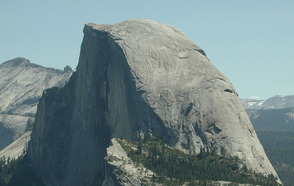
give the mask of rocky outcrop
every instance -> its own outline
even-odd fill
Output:
[[[16,140],[5,148],[0,151],[0,159],[6,157],[4,158],[16,159],[23,154],[24,154],[27,148],[28,142],[30,139],[31,131],[27,131]]]
[[[63,86],[68,80],[72,73],[72,70],[68,67],[63,71],[50,68],[46,68],[32,63],[28,60],[23,58],[16,58],[0,64],[0,69],[0,150],[2,149],[11,143],[25,131],[27,124],[32,123],[36,110],[38,101],[44,90],[50,87],[57,86]]]
[[[268,160],[236,92],[230,81],[213,66],[202,49],[189,40],[182,32],[171,26],[147,20],[132,20],[113,25],[107,25],[87,24],[84,29],[84,37],[82,45],[79,64],[76,71],[64,88],[53,88],[44,92],[39,104],[28,152],[34,166],[42,174],[44,182],[49,185],[90,185],[97,182],[97,178],[105,169],[104,158],[107,154],[106,149],[110,143],[110,139],[114,137],[136,140],[149,133],[165,139],[170,146],[191,154],[197,154],[202,147],[226,156],[237,156],[252,170],[266,175],[271,174],[278,176]]]
[[[106,164],[105,171],[105,178],[106,178],[103,182],[102,186],[111,186],[122,185],[126,186],[143,185],[149,185],[156,184],[152,182],[152,177],[155,173],[147,169],[141,164],[136,164],[129,158],[124,150],[121,146],[116,140],[117,139],[113,139],[111,140],[111,144],[107,149]]]

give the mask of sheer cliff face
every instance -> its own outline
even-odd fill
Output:
[[[40,170],[45,182],[52,185],[56,184],[67,185],[89,185],[97,181],[97,176],[104,168],[104,158],[106,154],[106,149],[112,137],[120,137],[134,140],[149,133],[160,136],[168,141],[169,145],[188,153],[198,153],[204,147],[224,155],[239,156],[249,168],[264,174],[276,174],[267,158],[234,88],[227,78],[223,75],[210,63],[203,50],[189,40],[178,30],[170,26],[151,21],[141,20],[132,20],[113,25],[103,25],[89,24],[85,26],[79,64],[76,72],[72,77],[70,81],[63,89],[58,88],[46,90],[39,103],[36,119],[28,152],[36,168]]]
[[[43,67],[32,63],[28,60],[24,58],[16,58],[0,64],[0,150],[2,149],[11,143],[23,133],[29,120],[33,120],[34,114],[36,113],[38,101],[42,94],[43,90],[55,86],[63,86],[68,80],[72,73],[72,70],[63,71],[55,69]]]

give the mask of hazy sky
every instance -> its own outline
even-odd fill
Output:
[[[85,23],[93,22],[103,24],[113,24],[124,20],[137,18],[154,20],[175,26],[184,32],[188,37],[205,50],[211,62],[231,80],[238,92],[241,98],[256,97],[265,99],[275,95],[287,95],[294,94],[294,0],[248,0],[244,1],[230,0],[215,1],[185,0],[181,1],[177,0],[140,0],[60,0],[0,0],[0,63],[16,57],[24,57],[37,64],[62,69],[66,64],[74,68],[77,66],[83,34],[82,30]]]

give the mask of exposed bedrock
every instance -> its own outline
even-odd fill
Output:
[[[277,175],[269,161],[261,145],[238,96],[233,86],[227,78],[216,69],[208,59],[203,50],[192,42],[180,31],[173,27],[152,21],[144,20],[132,20],[112,25],[86,24],[84,30],[84,37],[81,49],[79,64],[76,71],[64,88],[55,88],[45,91],[39,103],[35,123],[28,152],[34,165],[40,172],[44,181],[50,185],[90,185],[100,181],[96,179],[104,170],[104,158],[111,139],[115,137],[135,140],[149,133],[165,139],[170,146],[177,148],[187,153],[195,154],[199,152],[201,148],[206,148],[227,156],[238,156],[251,169],[266,175],[271,174]]]

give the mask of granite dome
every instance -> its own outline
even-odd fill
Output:
[[[79,64],[76,72],[65,87],[51,89],[45,92],[40,100],[34,128],[28,152],[36,168],[43,172],[45,182],[49,184],[73,185],[90,185],[95,178],[95,172],[104,171],[106,149],[110,144],[111,138],[116,137],[137,140],[147,134],[159,136],[167,141],[170,146],[191,154],[197,154],[202,147],[226,156],[237,156],[251,169],[265,175],[272,174],[277,176],[262,147],[238,96],[233,86],[227,78],[213,66],[202,49],[191,41],[179,30],[165,24],[147,20],[130,20],[112,25],[85,24],[84,37],[81,49]]]

